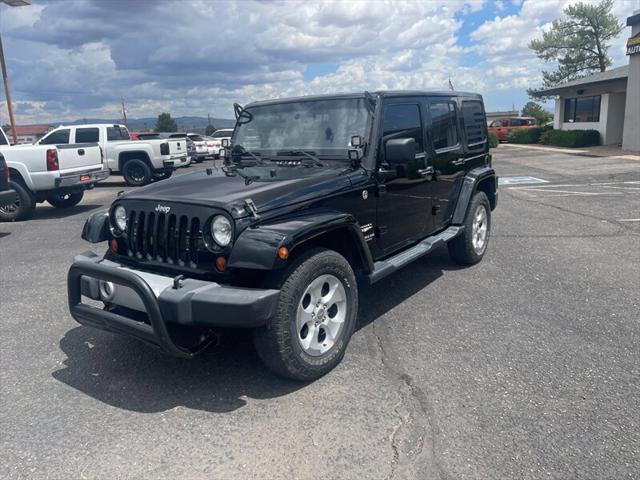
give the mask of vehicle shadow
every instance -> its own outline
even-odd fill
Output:
[[[282,396],[304,387],[307,384],[283,379],[270,372],[261,362],[253,346],[250,330],[223,330],[219,345],[210,348],[192,360],[181,360],[166,355],[133,339],[117,336],[88,327],[78,326],[67,332],[60,342],[61,349],[66,354],[65,367],[52,373],[54,378],[100,401],[118,408],[144,413],[159,412],[182,407],[220,413],[229,412],[246,405],[245,398],[266,399]],[[457,268],[452,264],[444,250],[435,252],[432,256],[417,261],[373,286],[362,289],[357,330],[361,329],[441,277],[443,271]]]
[[[37,207],[34,216],[27,221],[36,221],[54,219],[61,219],[76,215],[82,214],[104,206],[100,204],[86,204],[77,205],[71,208],[57,208],[48,206],[41,207]]]

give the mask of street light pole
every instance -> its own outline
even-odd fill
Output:
[[[11,129],[14,145],[18,143],[15,121],[13,111],[13,107],[10,95],[9,80],[6,67],[1,35],[0,36],[0,65],[2,72],[4,84],[5,94],[9,116],[10,123]]]

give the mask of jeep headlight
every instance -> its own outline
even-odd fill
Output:
[[[127,216],[126,211],[124,207],[119,205],[114,209],[113,216],[115,225],[120,232],[124,232],[126,230],[127,222]]]
[[[226,247],[231,242],[232,234],[232,227],[231,223],[228,218],[222,215],[216,215],[213,219],[211,223],[211,234],[213,238],[218,245],[222,247]]]

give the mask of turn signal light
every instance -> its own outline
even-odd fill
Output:
[[[46,152],[46,156],[47,170],[50,171],[54,171],[59,170],[59,167],[57,151],[56,149],[48,149]]]
[[[220,272],[225,272],[227,267],[227,262],[225,258],[226,257],[218,256],[215,261],[215,265],[216,269]]]
[[[112,239],[111,241],[110,239],[110,248],[112,252],[117,253],[118,249],[118,244],[116,239]]]
[[[287,259],[289,255],[289,251],[287,247],[280,247],[278,250],[278,257],[283,260],[285,260]]]

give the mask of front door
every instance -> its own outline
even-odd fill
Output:
[[[385,256],[428,235],[432,229],[430,177],[426,162],[425,135],[425,122],[424,99],[417,97],[399,97],[384,100],[382,126],[382,137],[379,151],[378,166],[378,177],[379,181],[376,229],[378,250]],[[386,141],[398,138],[414,138],[416,146],[415,159],[406,165],[389,165],[385,159],[385,147]]]
[[[464,171],[464,156],[458,122],[457,103],[454,97],[433,97],[428,100],[428,107],[430,124],[429,128],[431,140],[429,151],[428,165],[432,167],[434,171],[433,181],[431,183],[433,198],[432,210],[434,230],[439,230],[445,227],[455,205],[455,190],[456,180]]]

